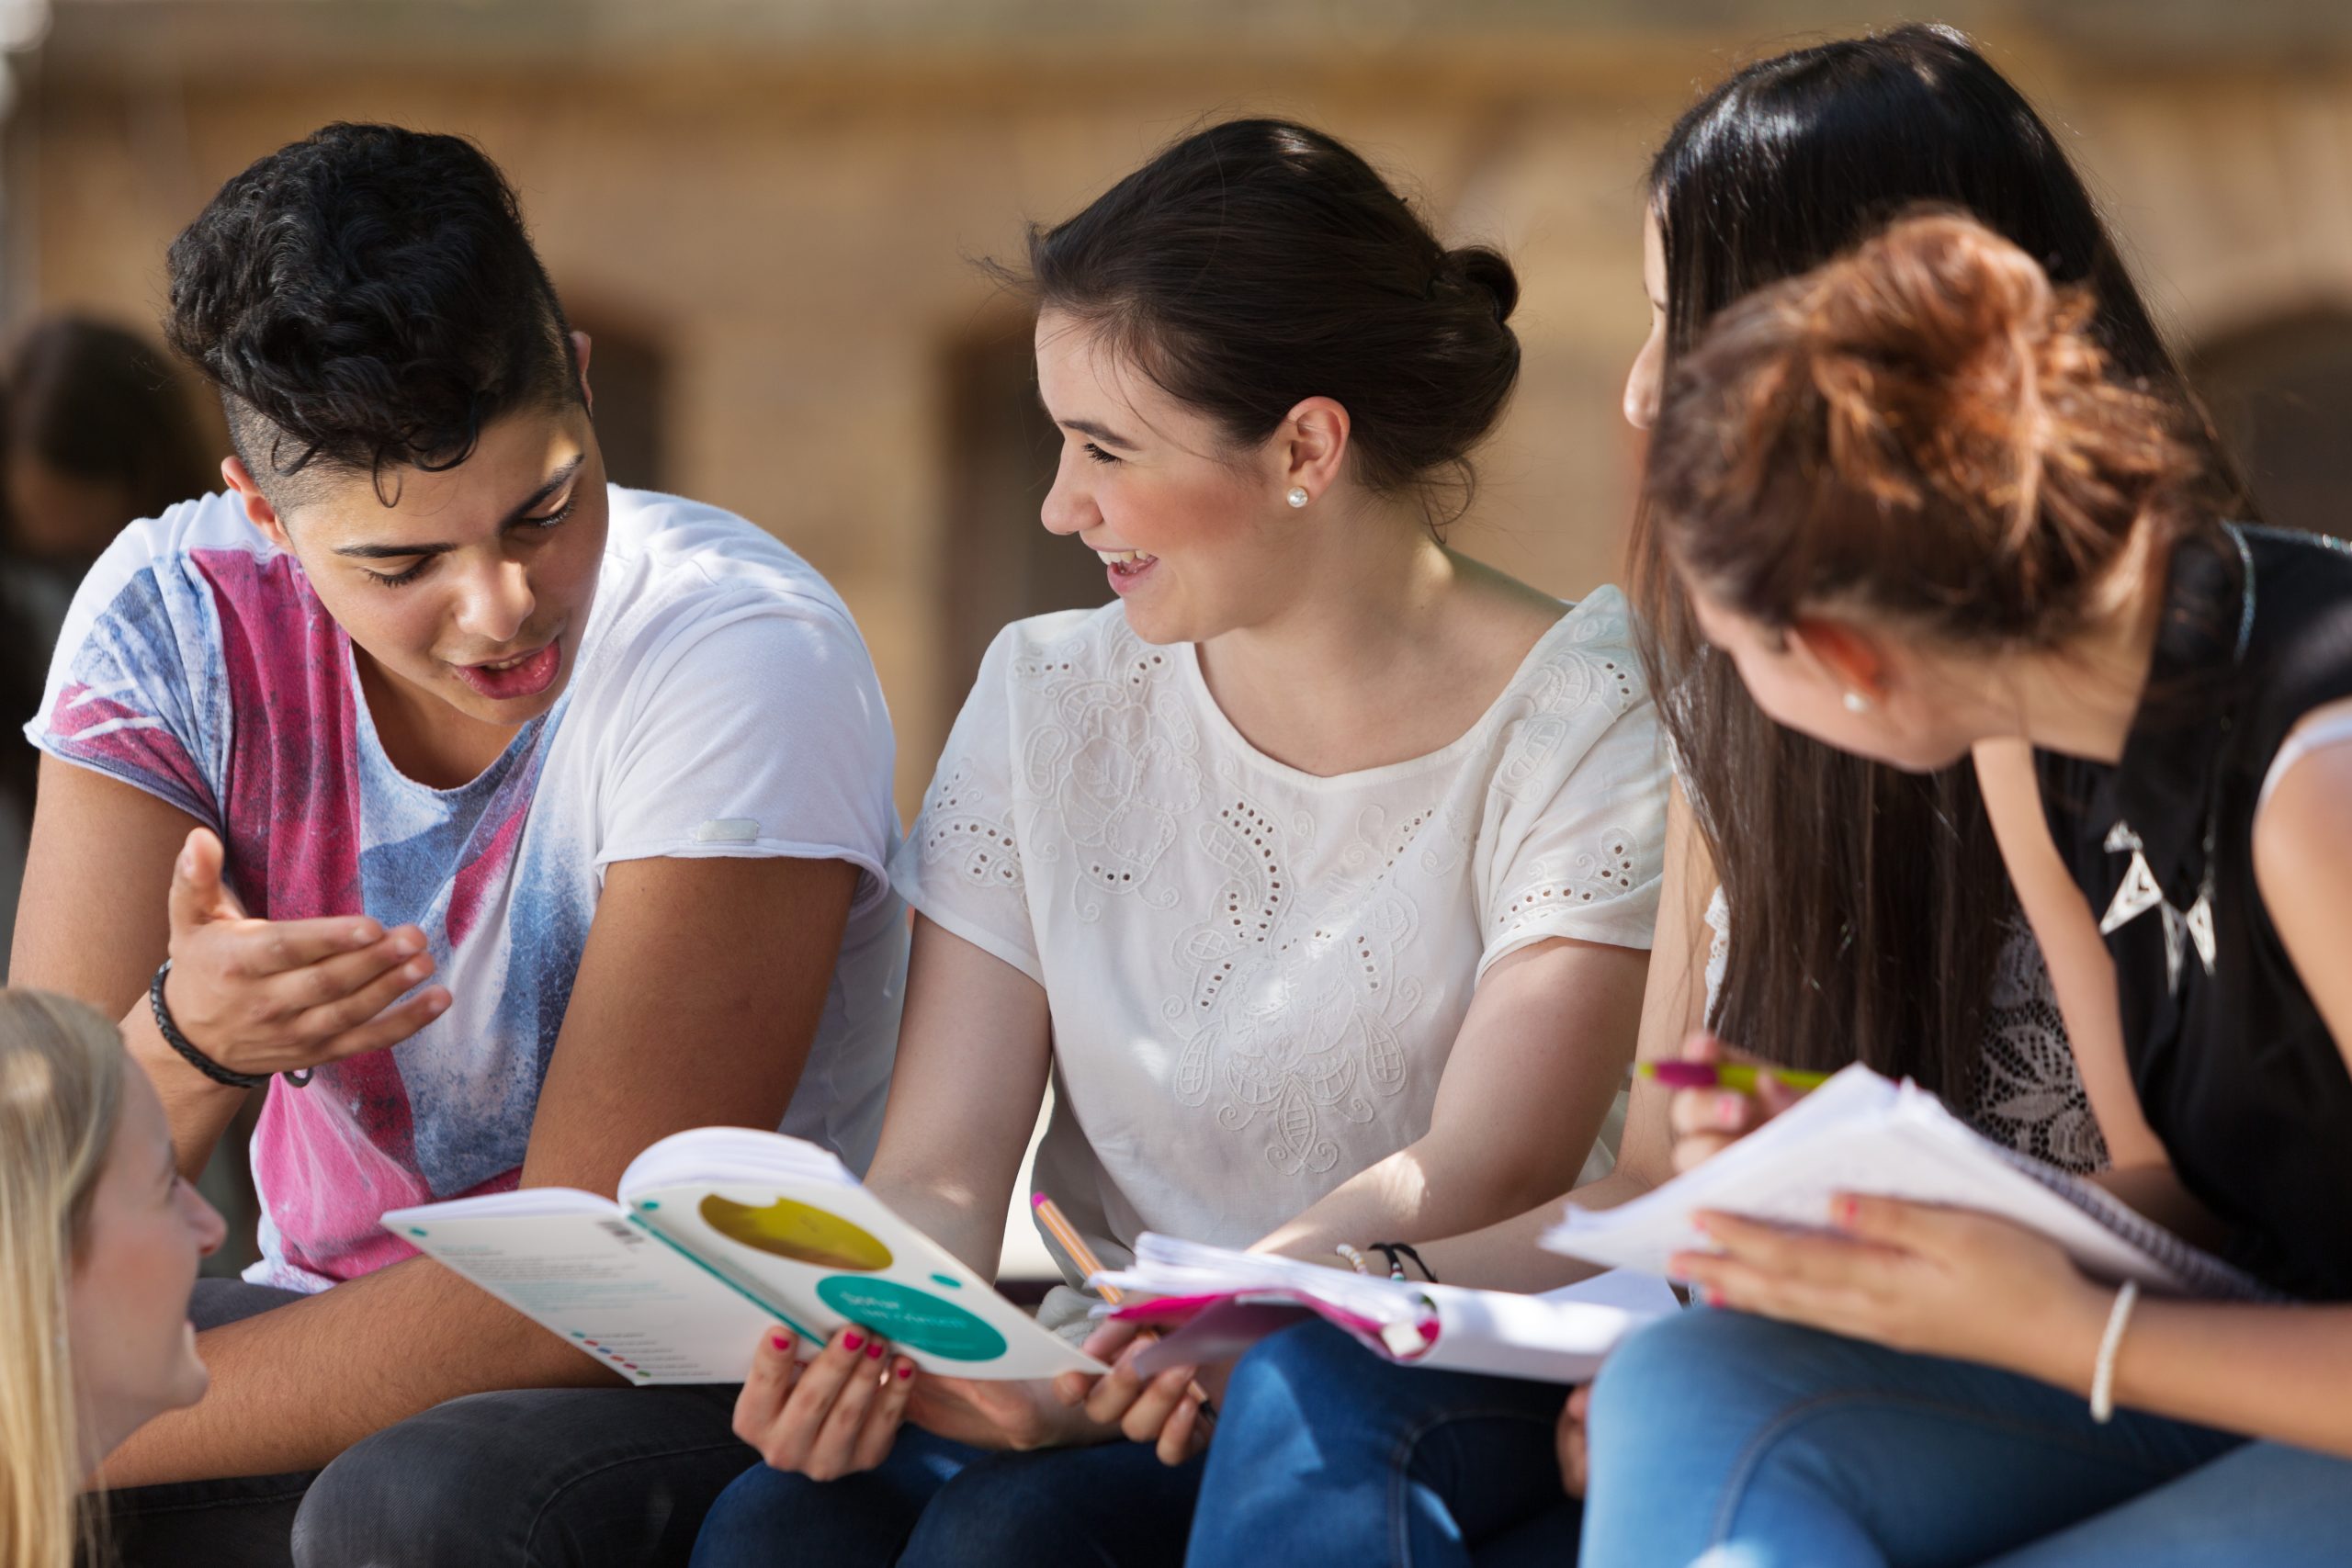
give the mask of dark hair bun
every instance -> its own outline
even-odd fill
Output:
[[[1449,251],[1363,157],[1332,138],[1292,122],[1248,118],[1214,126],[1176,142],[1063,224],[1032,231],[1026,285],[1043,308],[1068,313],[1099,332],[1177,400],[1217,421],[1236,444],[1262,443],[1302,400],[1328,396],[1348,409],[1356,476],[1375,491],[1398,493],[1457,479],[1466,506],[1470,452],[1495,424],[1519,376],[1520,344],[1506,322],[1518,299],[1517,278],[1499,254],[1476,246]]]
[[[1519,302],[1520,288],[1515,271],[1499,253],[1484,246],[1468,246],[1447,251],[1442,256],[1437,280],[1440,287],[1483,294],[1497,325],[1507,323]]]

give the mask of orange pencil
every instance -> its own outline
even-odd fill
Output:
[[[1103,1271],[1102,1264],[1050,1197],[1042,1192],[1033,1194],[1033,1208],[1040,1221],[1074,1266],[1088,1279]],[[1104,1300],[1114,1305],[1120,1304],[1125,1298],[1116,1287],[1105,1284],[1099,1288]]]
[[[1103,1271],[1102,1264],[1050,1197],[1043,1192],[1033,1193],[1033,1209],[1046,1230],[1084,1278],[1090,1279]],[[1195,1380],[1187,1389],[1199,1404],[1204,1418],[1215,1422],[1217,1408]],[[1104,1300],[1114,1306],[1122,1303],[1125,1295],[1114,1286],[1105,1283],[1097,1287]],[[1156,1339],[1159,1337],[1151,1330],[1142,1330],[1137,1337]]]

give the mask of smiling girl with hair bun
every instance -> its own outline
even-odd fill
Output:
[[[1049,1074],[1057,1094],[1035,1175],[1107,1266],[1122,1266],[1144,1229],[1342,1265],[1340,1249],[1419,1241],[1498,1221],[1608,1165],[1597,1147],[1631,1056],[1659,877],[1664,762],[1623,598],[1609,588],[1566,605],[1450,549],[1439,534],[1472,500],[1470,454],[1498,418],[1519,370],[1511,269],[1490,250],[1446,248],[1357,153],[1304,126],[1243,119],[1184,138],[1064,223],[1035,232],[1020,281],[1036,302],[1039,393],[1066,440],[1043,525],[1104,557],[1115,604],[1015,623],[991,647],[892,875],[920,915],[892,1102],[868,1184],[981,1270],[994,1267],[1011,1190]],[[795,1555],[837,1563],[1180,1562],[1208,1424],[1187,1385],[1218,1373],[1185,1367],[1140,1382],[1123,1325],[1091,1337],[1111,1374],[1051,1389],[888,1373],[885,1346],[854,1328],[796,1373],[789,1337],[762,1348],[737,1424],[766,1457],[714,1509],[696,1551],[703,1568]],[[1085,1297],[1061,1290],[1044,1315],[1082,1332]]]

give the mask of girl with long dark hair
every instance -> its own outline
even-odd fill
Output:
[[[1996,738],[2036,748],[2046,838],[2002,837],[2038,854],[2054,846],[2078,921],[2098,916],[2108,961],[2066,976],[2077,996],[2104,987],[2111,1027],[2077,1036],[2084,1062],[2129,1079],[2158,1144],[2142,1176],[2218,1219],[2223,1252],[2276,1296],[2262,1303],[2153,1300],[2086,1276],[2053,1242],[1988,1214],[1853,1194],[1833,1200],[1829,1235],[1703,1214],[1714,1247],[1672,1260],[1713,1307],[1653,1326],[1618,1352],[1596,1383],[1584,1561],[1597,1568],[1713,1560],[1839,1568],[1905,1564],[2314,1564],[2339,1562],[2352,1515],[2352,1417],[2341,1394],[2352,1357],[2352,990],[2341,955],[2352,876],[2352,558],[2341,542],[2233,524],[2198,429],[2107,351],[2088,288],[2056,284],[2034,255],[1961,214],[1926,214],[1726,310],[1669,378],[1650,456],[1646,491],[1696,626],[1773,719],[1854,754],[1923,774]]]
[[[1677,760],[1662,902],[1639,1048],[1645,1058],[1674,1055],[1700,1027],[1767,1060],[1813,1069],[1860,1060],[1936,1089],[1989,1135],[2070,1169],[2144,1163],[2154,1146],[2120,1072],[2078,1077],[2060,1009],[2033,934],[2019,919],[1974,773],[1965,761],[1921,778],[1844,753],[1772,724],[1699,635],[1644,512],[1634,535],[1632,575],[1647,626],[1646,656]],[[1745,67],[1681,117],[1651,164],[1644,278],[1653,327],[1627,380],[1626,417],[1643,429],[1654,419],[1661,379],[1714,315],[1747,292],[1815,265],[1912,203],[1940,200],[1973,210],[2099,298],[2092,330],[2116,360],[2198,428],[2188,391],[2085,188],[2050,130],[1998,70],[1950,28],[1911,26],[1780,54]],[[1385,1368],[1333,1330],[1312,1325],[1278,1336],[1240,1361],[1206,1476],[1193,1545],[1197,1562],[1221,1563],[1308,1535],[1358,1561],[1460,1562],[1520,1542],[1557,1554],[1573,1542],[1584,1455],[1583,1390],[1564,1413],[1557,1387]],[[1625,1201],[1750,1128],[1770,1108],[1736,1094],[1670,1097],[1645,1081],[1635,1085],[1616,1169],[1570,1197],[1589,1208]],[[1419,1249],[1446,1281],[1536,1291],[1588,1271],[1532,1245],[1560,1210],[1556,1199],[1506,1224]],[[1306,1510],[1259,1478],[1304,1471],[1340,1501]],[[2053,920],[2044,936],[2074,941],[2076,927]]]

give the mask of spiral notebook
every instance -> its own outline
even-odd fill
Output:
[[[1711,1251],[1713,1243],[1690,1223],[1693,1212],[1709,1209],[1802,1228],[1829,1229],[1831,1199],[1846,1191],[1974,1210],[2003,1217],[2055,1241],[2091,1276],[2113,1281],[2134,1280],[2152,1292],[2181,1296],[2263,1300],[2273,1293],[2248,1275],[2150,1222],[2101,1188],[1984,1138],[1955,1117],[1933,1095],[1906,1081],[1897,1084],[1857,1064],[1845,1068],[1794,1106],[1699,1167],[1622,1206],[1595,1212],[1571,1207],[1565,1221],[1544,1235],[1544,1247],[1571,1257],[1661,1274],[1676,1251]]]

